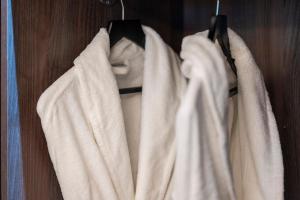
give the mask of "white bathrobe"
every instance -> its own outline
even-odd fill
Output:
[[[50,156],[65,200],[155,200],[170,199],[171,193],[171,177],[175,160],[175,118],[180,99],[185,88],[185,80],[180,71],[180,60],[172,50],[165,44],[157,33],[148,27],[143,27],[146,37],[145,51],[127,39],[122,39],[110,50],[109,36],[105,29],[101,29],[93,40],[74,62],[74,66],[57,80],[43,93],[38,102],[37,109],[47,141]],[[119,95],[119,88],[137,87],[143,85],[143,92],[138,94]]]
[[[207,31],[191,36],[186,37],[183,42],[181,56],[184,60],[182,66],[182,71],[190,80],[187,90],[178,112],[176,129],[177,153],[174,176],[174,189],[172,197],[176,200],[283,200],[283,169],[282,156],[278,132],[276,124],[262,76],[248,48],[238,35],[229,29],[229,36],[232,52],[237,68],[238,80],[237,84],[235,78],[219,47],[210,42],[207,38]],[[236,83],[238,87],[238,95],[229,98],[229,91]]]

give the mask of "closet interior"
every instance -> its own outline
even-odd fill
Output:
[[[241,36],[251,51],[256,62],[262,72],[278,128],[283,156],[284,172],[284,195],[287,200],[300,200],[300,147],[296,144],[300,143],[300,11],[300,0],[224,0],[220,1],[200,0],[123,0],[123,5],[117,0],[75,0],[8,0],[1,4],[1,13],[7,16],[11,13],[13,29],[15,60],[16,87],[12,87],[5,79],[1,79],[1,96],[8,97],[12,89],[17,91],[19,116],[12,115],[12,119],[5,111],[1,111],[1,146],[1,170],[5,176],[1,178],[1,194],[4,200],[10,194],[14,195],[10,199],[47,200],[62,200],[63,196],[49,155],[47,145],[39,117],[36,112],[36,107],[39,97],[47,87],[73,66],[73,61],[86,47],[102,27],[106,27],[110,38],[111,47],[125,37],[134,42],[138,48],[145,49],[146,39],[141,24],[149,26],[159,33],[162,39],[179,54],[181,50],[182,40],[185,36],[208,30],[207,37],[213,41],[217,41],[234,75],[238,79],[235,60],[230,51],[230,42],[228,38],[227,27],[232,29]],[[144,88],[141,84],[118,89],[119,93],[123,95],[142,93]],[[11,155],[5,151],[10,145],[19,150],[12,159],[8,159]],[[229,88],[229,96],[239,95],[241,89],[235,86]],[[3,100],[0,108],[8,108],[11,103],[7,100]],[[3,65],[0,70],[9,72],[9,68],[5,69]],[[1,40],[1,47],[9,40]],[[7,29],[4,22],[1,27]],[[19,137],[10,135],[19,133]],[[13,177],[14,181],[6,181]],[[17,131],[8,132],[13,129]],[[19,120],[19,124],[14,122]]]

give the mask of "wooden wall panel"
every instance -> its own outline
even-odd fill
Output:
[[[228,15],[229,24],[232,29],[242,36],[245,41],[252,52],[259,66],[263,73],[273,109],[279,129],[283,153],[285,172],[285,200],[300,200],[300,144],[300,107],[300,16],[300,1],[296,0],[221,0],[222,13]],[[215,1],[207,0],[185,0],[184,9],[184,27],[185,35],[208,29],[211,14],[215,12]]]

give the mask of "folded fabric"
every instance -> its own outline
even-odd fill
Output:
[[[188,87],[179,109],[177,116],[176,133],[177,153],[174,176],[174,188],[172,197],[176,200],[235,200],[283,200],[283,170],[282,155],[277,127],[262,76],[249,50],[239,36],[231,30],[228,30],[232,54],[236,61],[238,81],[237,82],[218,45],[211,43],[207,38],[207,31],[186,37],[183,41],[181,55],[183,60],[182,70],[186,77],[190,79]],[[238,95],[229,98],[229,86],[238,84]]]
[[[144,50],[132,42],[124,38],[110,49],[109,36],[106,29],[101,29],[93,40],[74,62],[74,66],[57,80],[43,93],[38,102],[37,109],[47,141],[49,151],[62,191],[65,200],[155,200],[170,199],[172,184],[172,173],[175,160],[175,118],[180,99],[185,89],[185,79],[180,71],[180,60],[171,48],[167,46],[156,32],[148,27],[143,27],[146,37],[146,45]],[[143,92],[138,94],[119,95],[119,88],[137,87],[143,85]]]

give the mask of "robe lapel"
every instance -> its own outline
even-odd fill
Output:
[[[103,156],[112,181],[112,184],[116,191],[120,200],[134,199],[134,190],[129,153],[126,137],[125,128],[122,111],[120,98],[116,81],[111,68],[108,58],[110,52],[108,35],[105,29],[101,29],[94,39],[75,61],[75,65],[81,65],[82,72],[78,73],[82,77],[81,80],[86,80],[82,84],[84,93],[89,106],[90,119],[91,125],[94,131],[94,136],[99,149]]]
[[[185,82],[179,70],[180,61],[176,55],[162,40],[159,35],[149,28],[144,27],[144,31],[147,36],[146,40],[145,61],[143,83],[142,105],[140,147],[138,172],[137,179],[136,200],[159,200],[164,198],[168,190],[175,159],[175,145],[174,141],[175,137],[174,126],[175,117],[180,98]]]
[[[175,116],[181,95],[184,91],[185,81],[179,70],[180,61],[176,54],[164,43],[158,34],[148,27],[143,27],[146,37],[145,59],[144,66],[143,89],[141,115],[141,131],[137,183],[135,195],[128,146],[126,139],[125,127],[120,98],[116,80],[113,74],[111,66],[108,59],[110,52],[109,41],[109,37],[105,29],[101,29],[89,46],[81,54],[75,61],[75,65],[83,65],[78,70],[83,69],[78,74],[83,77],[79,80],[84,80],[83,89],[90,113],[90,119],[91,125],[94,131],[94,136],[100,151],[103,155],[112,180],[112,184],[121,200],[137,199],[138,200],[157,200],[164,199],[168,191],[175,158],[174,127]]]

